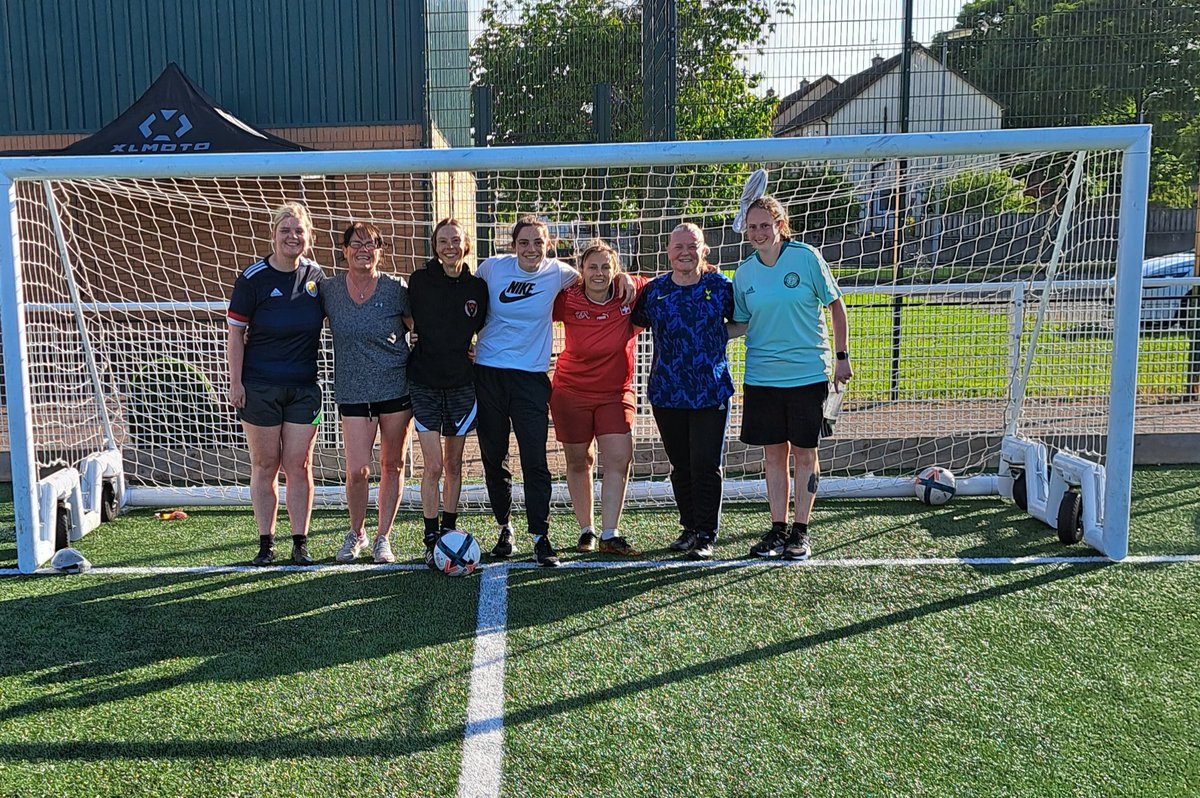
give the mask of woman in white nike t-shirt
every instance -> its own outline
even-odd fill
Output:
[[[492,257],[481,263],[476,272],[487,283],[489,298],[487,319],[478,336],[475,361],[478,420],[477,431],[490,504],[500,532],[491,556],[500,558],[512,556],[513,532],[511,527],[512,475],[509,466],[509,433],[515,433],[520,457],[528,530],[534,537],[534,561],[543,566],[556,566],[560,563],[549,537],[549,511],[551,479],[547,463],[550,381],[547,374],[552,350],[552,312],[556,295],[579,280],[579,273],[567,263],[547,256],[551,239],[546,224],[534,215],[520,217],[512,231],[514,254]],[[633,297],[633,281],[626,275],[620,280],[618,292]]]

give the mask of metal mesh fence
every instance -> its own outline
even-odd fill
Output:
[[[848,0],[832,4],[787,0],[484,0],[470,7],[471,71],[475,90],[490,93],[489,113],[473,115],[474,130],[491,144],[563,143],[608,140],[696,139],[1056,126],[1145,122],[1154,125],[1153,206],[1194,208],[1200,125],[1200,0],[1084,0],[1067,4],[1043,0]]]

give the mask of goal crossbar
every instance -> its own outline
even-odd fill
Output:
[[[937,158],[998,153],[1117,152],[1121,159],[1113,320],[1112,391],[1107,422],[1106,467],[1110,476],[1105,485],[1103,539],[1087,541],[1112,558],[1125,557],[1127,547],[1137,370],[1138,334],[1150,145],[1150,126],[1100,126],[1095,127],[719,141],[494,148],[304,152],[274,154],[86,156],[0,158],[0,301],[19,566],[28,572],[41,564],[28,539],[42,525],[36,494],[40,471],[34,450],[26,314],[43,310],[123,311],[180,309],[181,303],[106,303],[74,301],[73,305],[26,300],[20,253],[17,184],[24,181],[246,178],[259,176],[380,175],[403,173],[477,173],[522,170],[559,170],[745,163]],[[882,295],[898,294],[897,285],[877,285],[871,290]],[[221,312],[222,302],[204,303],[207,312]],[[1093,286],[1095,281],[1066,281],[1056,285]],[[940,294],[953,290],[953,282],[931,288]],[[1022,283],[999,281],[988,287],[1017,286]]]

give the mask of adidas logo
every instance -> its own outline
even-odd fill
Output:
[[[274,288],[271,293],[269,297],[282,297],[283,293],[277,288]]]

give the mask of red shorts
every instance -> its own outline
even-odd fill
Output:
[[[597,436],[611,434],[626,434],[631,432],[636,410],[634,393],[630,391],[618,398],[593,399],[560,390],[553,390],[549,405],[557,439],[560,443],[583,444],[590,443]]]

